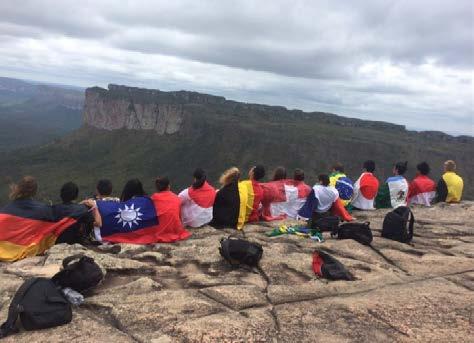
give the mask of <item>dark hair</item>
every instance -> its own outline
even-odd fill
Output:
[[[294,177],[293,177],[295,181],[304,181],[305,177],[304,171],[303,170],[298,168],[294,170]]]
[[[38,185],[35,178],[31,176],[24,176],[17,184],[13,184],[10,186],[11,190],[9,197],[12,200],[29,199],[34,197],[37,193]]]
[[[326,174],[320,174],[318,177],[318,179],[321,183],[324,186],[328,186],[330,184],[330,180],[328,175]]]
[[[368,160],[363,163],[363,167],[366,171],[371,173],[375,171],[375,162],[372,160]]]
[[[287,177],[286,167],[280,166],[274,170],[272,178],[272,181],[276,181],[286,179]]]
[[[155,181],[155,185],[157,192],[159,192],[167,190],[170,184],[170,182],[168,178],[166,177],[157,177]]]
[[[207,178],[206,174],[204,170],[200,168],[198,168],[194,171],[193,176],[195,179],[194,183],[192,185],[193,188],[196,189],[201,188],[204,184],[205,183]]]
[[[113,188],[112,183],[110,180],[106,179],[103,179],[99,180],[96,186],[97,192],[98,192],[100,196],[110,196],[112,193]]]
[[[253,176],[256,181],[262,180],[265,175],[265,168],[261,165],[256,165],[253,169]]]
[[[128,181],[127,182],[124,187],[120,198],[121,201],[126,201],[131,199],[134,197],[145,196],[146,194],[143,188],[143,186],[140,180],[136,179],[132,179]]]
[[[428,175],[430,172],[430,167],[428,163],[426,162],[422,162],[417,165],[417,169],[420,173],[420,174],[424,175]]]
[[[406,161],[404,162],[397,162],[394,167],[398,174],[399,175],[404,175],[407,170],[407,168],[408,162]]]
[[[79,189],[77,185],[73,182],[66,182],[61,188],[60,192],[60,196],[62,200],[63,203],[69,203],[78,198],[79,193]]]
[[[338,162],[333,165],[333,169],[336,171],[338,171],[342,173],[344,173],[344,166],[339,162]]]

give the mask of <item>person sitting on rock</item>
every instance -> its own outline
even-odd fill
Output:
[[[281,179],[260,184],[263,189],[262,209],[261,218],[266,221],[279,220],[286,218],[296,219],[298,212],[305,202],[307,197],[311,191],[311,187],[304,182],[305,175],[303,170],[296,168],[293,179]]]
[[[61,233],[57,239],[55,244],[65,243],[70,244],[81,243],[79,244],[87,243],[94,225],[99,226],[101,225],[101,219],[96,206],[93,200],[87,200],[81,204],[74,202],[78,199],[79,191],[78,186],[72,182],[67,182],[61,187],[60,194],[63,203],[52,206],[56,222],[66,217],[77,218],[77,222]],[[87,203],[90,207],[86,206]]]
[[[351,203],[354,209],[359,210],[374,210],[374,200],[378,191],[379,186],[379,182],[377,178],[373,174],[375,170],[375,162],[371,160],[366,160],[363,165],[363,172],[359,178],[356,182],[354,186],[354,191]]]
[[[217,193],[214,205],[213,214],[214,219],[211,225],[217,228],[228,227],[232,227],[241,230],[246,223],[260,220],[260,209],[263,196],[263,190],[259,182],[265,176],[265,170],[263,166],[258,165],[251,168],[249,172],[249,179],[244,181],[238,181],[240,177],[240,171],[234,167],[226,171],[221,177],[220,181],[223,186]]]
[[[221,184],[221,188],[217,191],[213,207],[213,219],[210,224],[211,225],[216,228],[226,228],[224,227],[236,228],[240,207],[240,200],[239,196],[238,185],[241,173],[237,167],[233,167],[226,170],[220,177],[219,182]]]
[[[173,237],[173,240],[177,240],[184,239],[190,236],[190,232],[186,231],[181,220],[181,201],[180,197],[171,191],[169,178],[165,177],[158,177],[155,182],[156,192],[150,197],[154,203],[157,210],[158,218],[158,223],[157,236],[164,235],[168,237]]]
[[[54,244],[59,235],[77,222],[77,218],[67,216],[59,220],[54,215],[52,206],[42,202],[35,200],[38,187],[36,180],[30,176],[25,176],[16,184],[12,185],[12,190],[10,194],[11,202],[0,209],[0,261],[16,261],[28,257],[44,253],[48,249]]]
[[[393,171],[394,176],[387,178],[386,182],[379,188],[375,201],[375,208],[395,208],[401,206],[407,206],[408,182],[403,175],[406,173],[407,167],[408,162],[404,162],[398,162],[393,166]]]
[[[324,174],[320,174],[318,177],[318,184],[314,185],[303,206],[298,213],[298,217],[302,219],[312,219],[313,221],[331,215],[339,217],[342,221],[351,221],[353,219],[344,207],[339,197],[339,194],[336,188],[330,185],[330,180],[328,175]]]
[[[146,193],[143,188],[143,186],[140,180],[138,179],[132,179],[128,181],[127,182],[124,187],[119,201],[123,202],[127,201],[135,197],[142,197],[146,195]]]
[[[207,179],[205,171],[199,168],[194,171],[193,176],[194,179],[191,187],[185,189],[178,195],[181,200],[181,215],[182,221],[185,226],[196,227],[200,227],[212,221],[213,206],[216,195],[216,190],[205,180]]]
[[[340,163],[336,163],[333,167],[330,176],[329,174],[330,180],[330,185],[334,187],[338,190],[340,198],[344,206],[348,206],[352,198],[354,185],[352,180],[344,173],[344,166]]]
[[[109,201],[119,201],[121,200],[117,197],[112,197],[113,186],[111,181],[107,179],[103,179],[99,180],[96,186],[96,193],[95,198],[96,200]]]
[[[444,173],[440,179],[437,185],[437,201],[439,202],[456,203],[461,201],[463,189],[463,180],[456,172],[456,164],[453,160],[449,160],[444,163]]]
[[[139,179],[129,179],[123,188],[119,202],[125,202],[131,199],[138,197],[142,197],[146,195],[141,182]],[[102,232],[101,225],[94,225],[94,239],[100,242],[105,241],[103,237]],[[110,189],[106,186],[105,192],[106,197],[103,199],[98,198],[97,200],[99,203],[104,202],[110,202],[111,186]],[[105,190],[97,188],[99,194]],[[102,217],[105,213],[101,213]],[[116,202],[115,199],[111,201]]]
[[[238,186],[240,202],[240,207],[239,216],[237,224],[237,229],[242,229],[245,223],[250,222],[255,222],[260,220],[261,204],[263,197],[263,189],[260,184],[260,181],[265,177],[265,168],[261,165],[256,165],[249,169],[249,179],[244,181],[239,182]]]
[[[430,206],[436,194],[436,185],[434,181],[430,178],[428,176],[430,172],[430,167],[427,162],[422,162],[417,165],[417,172],[415,178],[411,181],[409,185],[409,189],[407,201],[409,205],[413,204],[417,204],[426,206]]]
[[[280,166],[275,169],[271,180],[274,181],[284,180],[287,179],[287,175],[286,168],[282,166]]]

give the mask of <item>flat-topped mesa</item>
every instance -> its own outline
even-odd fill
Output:
[[[253,119],[259,118],[264,120],[284,123],[290,121],[312,121],[340,126],[359,127],[384,130],[392,130],[401,131],[406,130],[404,126],[389,123],[348,118],[329,113],[317,112],[310,113],[299,110],[290,110],[282,106],[273,106],[240,102],[228,100],[223,97],[187,91],[178,91],[166,92],[157,90],[109,84],[107,89],[96,87],[86,89],[84,112],[84,124],[97,128],[109,130],[123,129],[148,130],[155,130],[159,135],[176,133],[180,130],[187,116],[195,105],[201,106],[200,113],[217,110],[220,115],[236,116],[243,120],[244,118]]]
[[[147,130],[155,130],[159,135],[175,133],[179,131],[184,119],[184,105],[191,103],[209,104],[224,102],[225,98],[184,91],[174,92],[168,92],[115,85],[110,84],[107,89],[96,87],[86,89],[84,109],[84,123],[89,126],[109,130],[124,129]]]

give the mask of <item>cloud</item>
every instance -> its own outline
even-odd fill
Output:
[[[351,116],[404,123],[412,127],[432,129],[440,128],[446,131],[473,134],[473,75],[474,71],[473,4],[468,0],[462,0],[448,3],[440,0],[398,1],[354,1],[342,3],[327,1],[198,1],[80,1],[43,1],[0,2],[0,74],[89,86],[114,82],[166,89],[190,89],[223,95],[239,100],[277,104],[308,110],[331,111]],[[435,122],[426,119],[436,114],[440,119]]]

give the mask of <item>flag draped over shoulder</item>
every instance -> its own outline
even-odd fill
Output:
[[[184,239],[189,237],[190,233],[183,228],[180,219],[180,200],[174,193],[172,198],[166,194],[172,192],[162,192],[154,195],[153,198],[145,197],[135,197],[125,202],[105,201],[97,201],[97,205],[102,218],[101,236],[104,241],[119,243],[146,244],[150,244],[159,242],[166,243]]]
[[[423,175],[417,175],[412,181],[409,185],[408,200],[408,204],[419,204],[427,206],[430,206],[436,194],[436,185],[434,181],[427,176]]]
[[[258,182],[249,180],[238,182],[239,202],[239,213],[237,223],[237,229],[241,230],[246,222],[252,221],[256,221],[259,219],[259,215],[258,211],[263,195],[263,190]]]
[[[9,204],[0,210],[0,261],[14,261],[44,253],[48,249],[53,246],[58,236],[65,230],[75,223],[77,219],[70,217],[66,217],[59,220],[55,221],[50,207],[32,200],[17,200]],[[45,212],[50,212],[52,215],[45,215]]]
[[[339,172],[335,172],[330,175],[330,185],[334,187],[338,190],[340,199],[346,207],[349,204],[353,194],[354,185],[351,179],[350,179],[343,173]]]
[[[213,219],[210,225],[214,226],[216,228],[222,228],[227,227],[236,228],[240,208],[240,204],[238,186],[238,182],[233,182],[224,186],[216,193],[216,195],[213,207]]]
[[[285,218],[285,217],[296,218],[298,211],[303,205],[312,188],[303,182],[287,179],[285,180],[272,181],[260,184],[263,190],[262,207],[263,209],[262,214],[263,220],[277,220]]]
[[[170,191],[162,191],[157,193],[153,194],[151,198],[158,213],[159,224],[156,231],[156,242],[173,242],[186,239],[192,234],[184,228],[180,216],[181,200],[177,195]]]
[[[377,178],[373,174],[368,172],[364,172],[359,178],[356,182],[354,186],[354,192],[353,197],[351,201],[352,206],[358,209],[366,210],[370,210],[374,209],[374,200],[377,194],[379,186],[379,182]]]
[[[186,189],[179,193],[179,197],[181,200],[181,218],[184,225],[192,227],[199,227],[210,222],[213,217],[213,206],[216,196],[216,190],[206,182],[202,186],[196,189],[192,187]]]
[[[311,219],[314,211],[322,213],[328,211],[330,211],[332,215],[337,216],[344,221],[351,221],[355,219],[349,214],[345,208],[343,203],[337,194],[337,191],[331,187],[324,187],[317,184],[311,191],[306,200],[306,201],[299,211],[298,216],[304,219]]]
[[[389,177],[383,185],[379,189],[377,195],[375,199],[375,208],[395,208],[399,206],[406,206],[406,202],[408,193],[408,183],[403,176],[395,176],[393,177]]]

